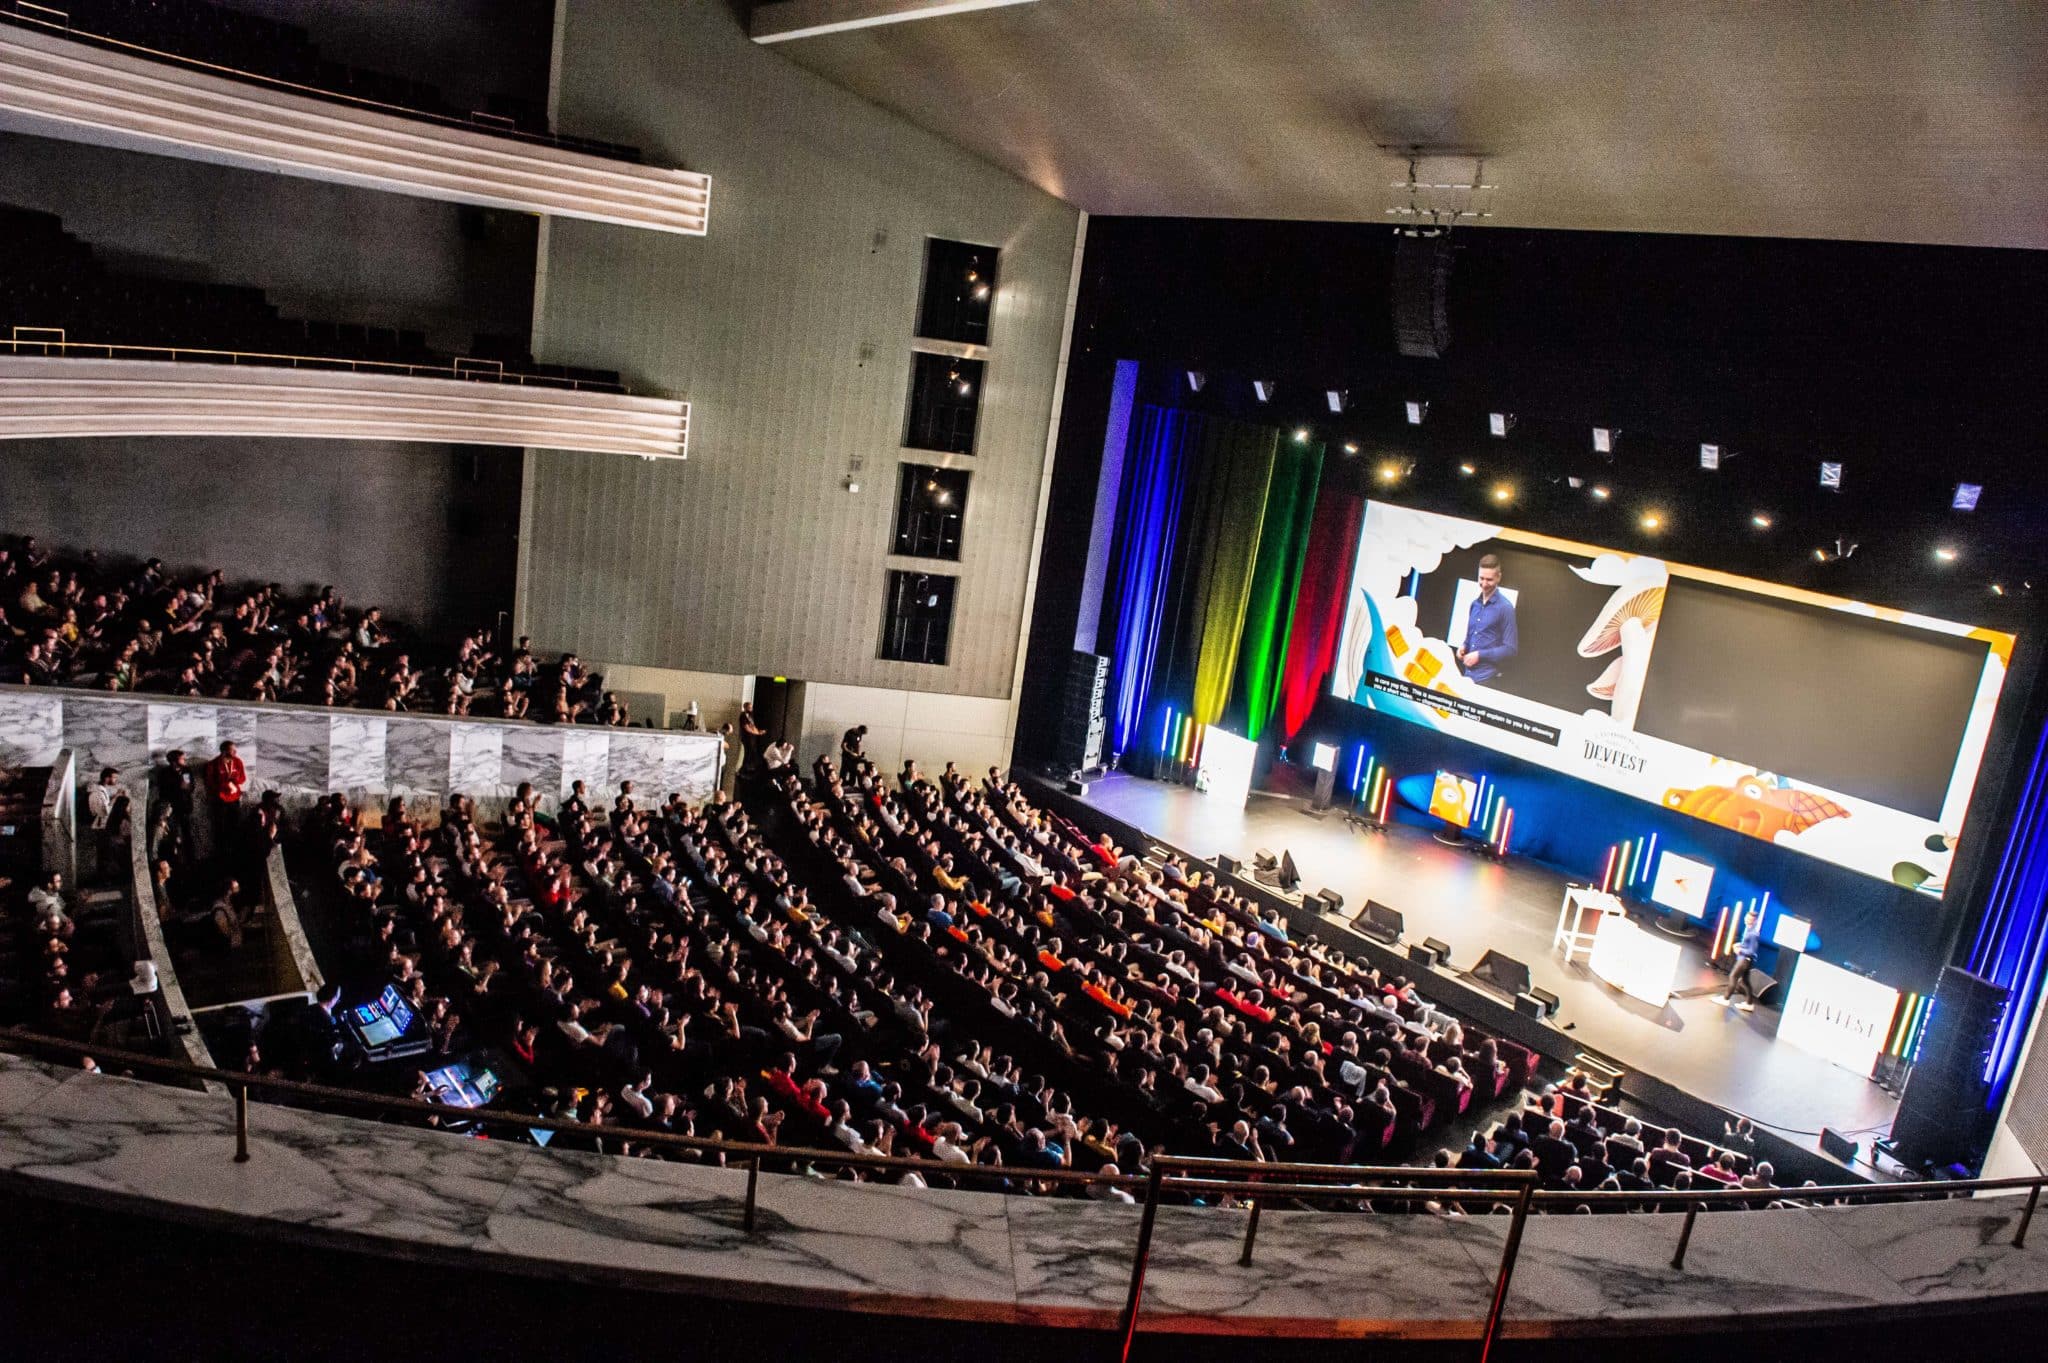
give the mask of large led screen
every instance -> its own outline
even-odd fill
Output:
[[[1372,502],[1367,506],[1332,688],[1341,698],[1869,875],[1940,894],[2012,653],[2011,635],[1478,522]]]

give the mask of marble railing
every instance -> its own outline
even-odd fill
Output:
[[[193,1018],[162,929],[148,849],[149,795],[146,786],[137,786],[139,793],[133,802],[130,847],[130,908],[127,935],[136,960],[149,959],[157,969],[157,993],[143,1002],[152,1010],[170,1042],[171,1053],[194,1065],[213,1069],[213,1057]],[[226,1091],[210,1079],[205,1084],[206,1091],[218,1095]]]
[[[60,355],[0,353],[0,440],[148,435],[276,437],[484,444],[660,458],[686,458],[690,404],[679,399],[407,371],[397,367],[293,368],[286,357],[262,356],[223,363],[224,352],[194,352],[191,359],[163,358],[161,349],[138,350],[126,358],[114,338],[73,338]]]
[[[0,27],[0,123],[16,131],[231,165],[453,202],[588,219],[665,232],[702,236],[707,231],[711,178],[700,173],[608,159],[556,145],[507,138],[211,74],[15,26]]]
[[[233,1104],[228,1098],[0,1055],[0,1185],[18,1191],[383,1255],[726,1297],[977,1321],[1111,1329],[1127,1292],[1139,1207],[761,1175],[755,1229],[743,1229],[744,1171],[551,1150],[251,1103],[249,1162],[233,1162]],[[1702,1215],[1681,1270],[1669,1267],[1682,1217],[1538,1215],[1527,1222],[1506,1310],[1505,1333],[1525,1337],[1745,1330],[2048,1303],[2048,1245],[2012,1246],[2023,1196]],[[1510,1220],[1280,1211],[1265,1213],[1251,1266],[1240,1265],[1244,1213],[1167,1205],[1159,1210],[1140,1329],[1259,1336],[1478,1337]]]
[[[644,799],[679,792],[691,800],[706,798],[717,786],[724,745],[716,735],[659,730],[573,726],[231,701],[192,701],[132,694],[0,686],[0,765],[50,765],[64,747],[74,750],[81,773],[115,766],[134,792],[169,750],[182,749],[195,766],[203,765],[224,741],[235,741],[255,791],[277,790],[294,807],[338,791],[357,801],[402,795],[426,808],[438,807],[451,792],[469,795],[487,809],[530,781],[546,806],[558,801],[578,779],[607,806],[620,781],[632,779]]]
[[[40,807],[42,854],[42,866],[45,872],[58,871],[65,876],[65,885],[75,892],[79,886],[77,847],[78,773],[75,753],[70,748],[60,748],[49,760],[50,771]],[[25,765],[46,765],[40,762]]]

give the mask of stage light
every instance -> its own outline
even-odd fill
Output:
[[[1981,485],[1960,483],[1956,485],[1951,504],[1952,510],[1968,512],[1976,509],[1982,490]]]
[[[1824,563],[1828,561],[1828,553],[1826,549],[1822,547],[1816,547],[1813,552],[1813,556],[1816,562]]]
[[[1994,582],[1990,585],[1990,589],[1993,594],[2001,597],[2006,594],[2002,584]]]
[[[1358,455],[1360,446],[1355,442],[1345,442],[1343,446],[1344,453],[1348,455]]]
[[[1514,496],[1514,487],[1510,484],[1502,483],[1495,485],[1492,491],[1492,498],[1498,503],[1506,503],[1512,500]]]
[[[1459,464],[1459,473],[1463,476],[1470,477],[1476,473],[1476,466],[1469,462]]]
[[[1406,470],[1397,462],[1389,460],[1381,463],[1376,472],[1380,481],[1391,484],[1398,481],[1403,477]]]
[[[1575,490],[1581,490],[1584,486],[1584,478],[1574,475],[1568,475],[1566,481],[1568,488]]]
[[[1819,464],[1819,485],[1825,490],[1840,490],[1843,482],[1843,464],[1839,462],[1824,462]]]
[[[1609,500],[1612,491],[1605,485],[1596,485],[1590,489],[1590,494],[1595,500],[1602,501]]]
[[[977,300],[987,300],[992,290],[988,284],[984,283],[976,286],[973,291],[973,297]]]
[[[1489,416],[1489,430],[1491,435],[1497,438],[1505,438],[1517,423],[1514,413],[1492,412]]]
[[[1762,512],[1757,512],[1752,514],[1750,521],[1753,527],[1759,530],[1768,530],[1772,528],[1774,522],[1771,516]]]
[[[1188,370],[1185,374],[1186,381],[1190,391],[1199,393],[1205,385],[1206,377],[1202,371]]]
[[[1407,401],[1404,405],[1407,424],[1421,426],[1425,418],[1428,408],[1428,403],[1419,401]]]
[[[1341,414],[1345,409],[1348,399],[1348,393],[1344,390],[1326,390],[1326,397],[1329,409],[1332,414]]]
[[[1959,551],[1951,546],[1944,545],[1935,547],[1933,554],[1936,560],[1945,564],[1955,562],[1959,556]]]
[[[1308,442],[1311,434],[1308,428],[1304,427],[1297,427],[1293,433],[1293,438],[1296,444],[1304,444]]]
[[[1711,471],[1719,469],[1721,458],[1721,450],[1717,444],[1702,443],[1699,447],[1699,461],[1701,469]]]
[[[1253,385],[1255,396],[1260,403],[1269,402],[1276,388],[1275,382],[1263,380],[1254,380]]]
[[[1612,428],[1594,427],[1592,431],[1592,448],[1597,453],[1609,455],[1614,454],[1618,431]]]
[[[1663,527],[1664,521],[1663,517],[1659,512],[1651,511],[1644,514],[1640,519],[1641,528],[1649,532],[1659,531]]]

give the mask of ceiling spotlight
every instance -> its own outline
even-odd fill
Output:
[[[1346,441],[1343,446],[1343,452],[1347,455],[1355,455],[1359,453],[1359,447],[1357,443]]]
[[[1407,471],[1405,467],[1396,461],[1389,460],[1381,462],[1376,471],[1378,479],[1385,483],[1393,483],[1399,481]]]
[[[964,397],[970,395],[972,391],[972,387],[971,382],[963,377],[957,380],[955,384],[955,388],[958,394]]]
[[[1514,491],[1512,485],[1504,483],[1494,485],[1491,496],[1498,503],[1507,503],[1513,499]]]
[[[1200,393],[1206,381],[1206,376],[1202,371],[1188,370],[1185,375],[1186,381],[1190,391]]]
[[[1476,473],[1476,466],[1469,462],[1459,464],[1458,472],[1463,476],[1470,477]]]
[[[973,299],[984,300],[988,299],[991,293],[991,286],[985,283],[976,284],[972,292]]]
[[[1829,561],[1829,555],[1827,550],[1823,547],[1816,547],[1813,552],[1813,556],[1816,562],[1824,563]]]
[[[1975,511],[1982,491],[1982,485],[1958,483],[1954,491],[1951,504],[1952,510],[1967,512]]]
[[[1613,428],[1593,427],[1592,432],[1592,447],[1594,452],[1605,455],[1613,455],[1619,432]]]
[[[1255,396],[1260,403],[1268,402],[1272,397],[1276,387],[1275,382],[1264,380],[1254,380],[1253,385]]]
[[[1763,512],[1757,512],[1752,514],[1750,521],[1753,527],[1759,530],[1770,530],[1774,523],[1771,516]]]
[[[1311,433],[1307,427],[1297,427],[1293,432],[1293,438],[1295,443],[1304,444],[1309,441]]]
[[[1701,469],[1711,471],[1719,469],[1722,455],[1720,447],[1716,444],[1702,443],[1699,447],[1699,464]]]
[[[1603,501],[1608,500],[1611,495],[1611,490],[1605,485],[1595,485],[1590,490],[1590,494],[1596,500]]]
[[[1428,409],[1428,403],[1421,401],[1407,401],[1404,405],[1406,420],[1409,425],[1422,425]]]
[[[1348,401],[1348,392],[1344,390],[1333,390],[1326,390],[1326,398],[1329,410],[1333,414],[1340,414],[1344,411]]]
[[[1568,475],[1565,480],[1568,487],[1573,490],[1581,490],[1584,486],[1584,479],[1576,475]]]
[[[1641,528],[1649,532],[1657,532],[1663,527],[1664,521],[1661,513],[1654,511],[1645,513],[1640,519]]]
[[[1995,582],[1991,584],[1990,589],[1994,595],[2002,596],[2006,594],[2002,584]]]
[[[1490,412],[1488,420],[1490,434],[1497,438],[1505,438],[1514,427],[1517,421],[1515,414],[1499,412]]]
[[[1933,553],[1936,560],[1943,563],[1954,563],[1959,556],[1959,551],[1952,546],[1942,545],[1935,548]]]
[[[1839,462],[1821,462],[1819,466],[1819,486],[1828,490],[1840,490],[1843,482],[1843,464]]]
[[[936,505],[943,506],[951,505],[952,497],[950,490],[940,490],[935,495],[933,499]]]
[[[1856,541],[1847,541],[1839,537],[1833,541],[1833,548],[1823,547],[1814,549],[1814,557],[1817,562],[1827,563],[1845,560],[1853,556],[1859,546]]]

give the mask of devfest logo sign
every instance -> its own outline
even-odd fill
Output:
[[[1577,760],[1580,764],[1598,771],[1619,773],[1632,777],[1641,777],[1648,770],[1648,759],[1643,753],[1634,735],[1628,731],[1600,725],[1582,729],[1575,735]]]
[[[1780,1038],[1866,1077],[1872,1072],[1898,1008],[1899,992],[1886,984],[1843,969],[1811,955],[1801,956],[1790,985],[1778,1034]]]

